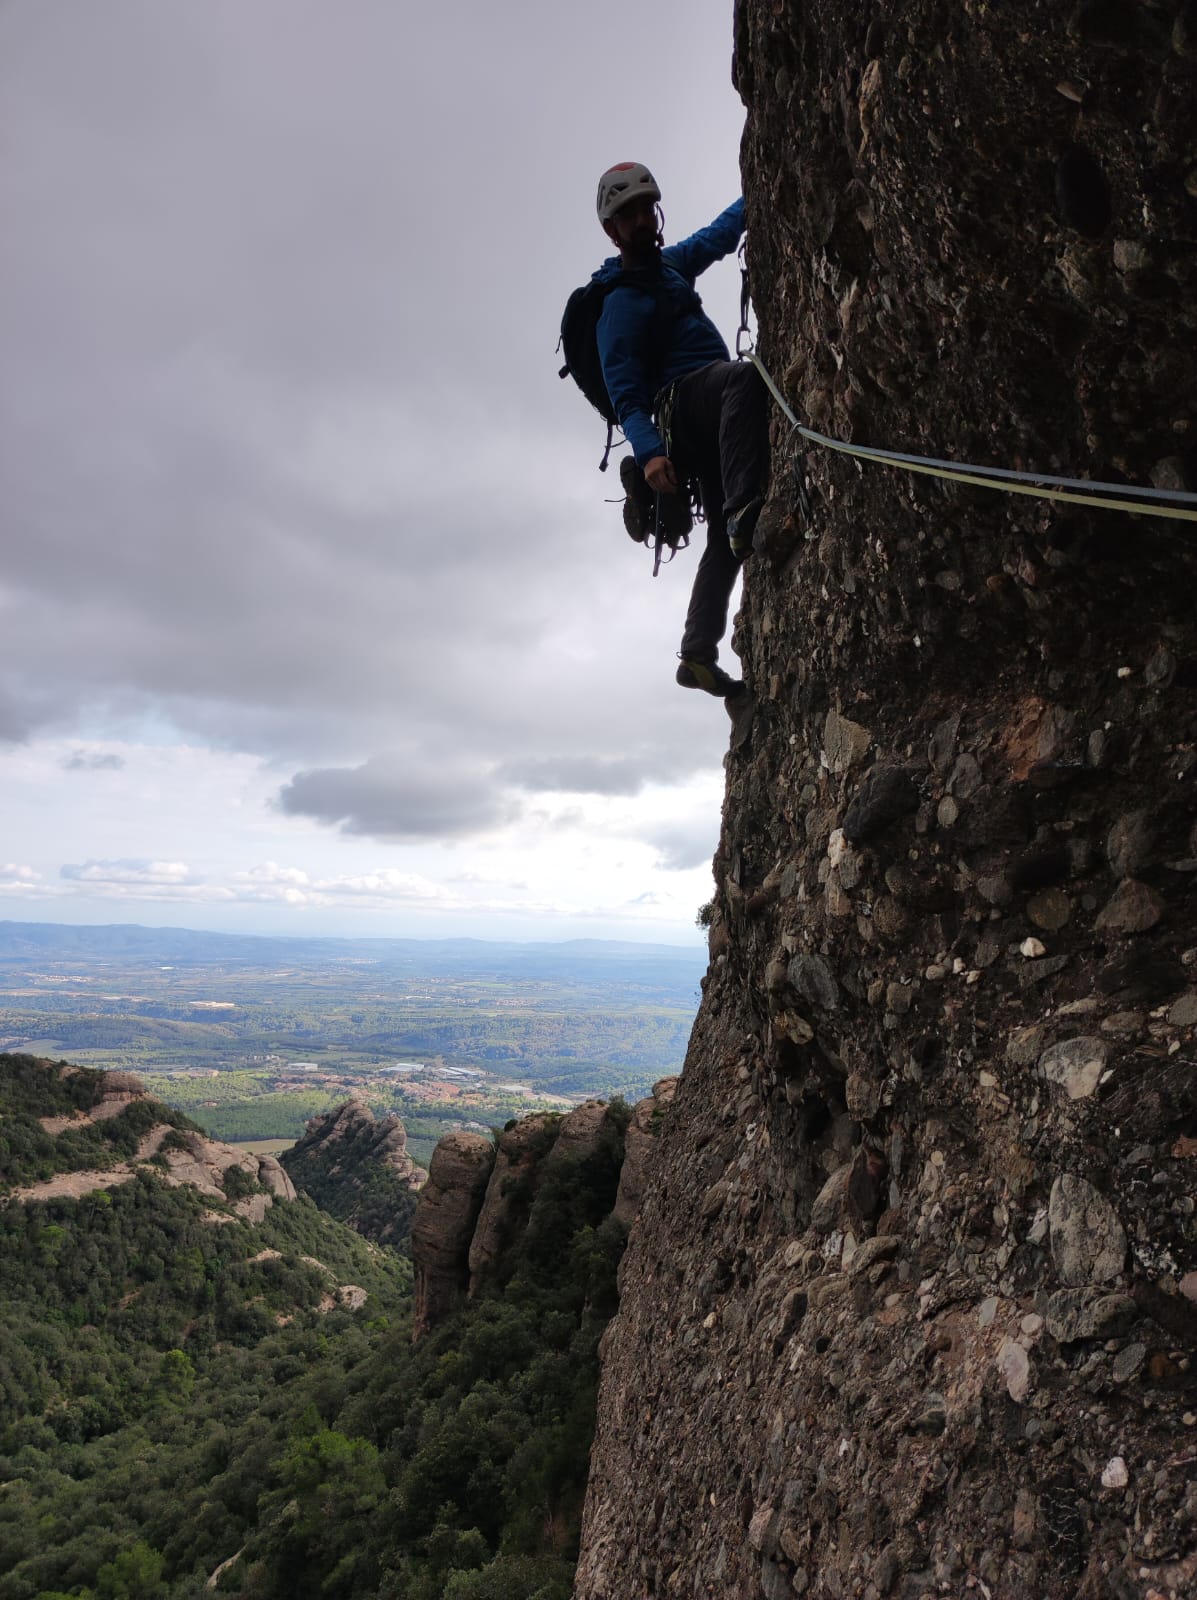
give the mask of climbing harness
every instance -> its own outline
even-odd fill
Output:
[[[736,358],[751,361],[791,426],[790,448],[794,461],[795,479],[804,515],[809,515],[809,500],[805,487],[804,459],[796,443],[798,438],[842,454],[933,477],[1041,499],[1185,521],[1197,522],[1197,494],[1024,472],[905,453],[875,447],[852,445],[805,426],[797,417],[753,346],[748,323],[749,294],[748,271],[742,260],[741,325],[736,338]]]

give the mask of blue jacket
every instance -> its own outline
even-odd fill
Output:
[[[741,197],[710,225],[661,252],[659,272],[668,309],[659,310],[661,294],[624,284],[608,293],[597,329],[598,348],[605,384],[616,415],[640,465],[666,452],[652,415],[654,398],[663,386],[713,361],[730,359],[726,343],[703,310],[693,285],[700,273],[735,250],[744,231],[744,203]],[[600,281],[617,276],[622,269],[619,257],[610,257],[592,277]]]

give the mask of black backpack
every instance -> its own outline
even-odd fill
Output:
[[[683,311],[701,307],[701,298],[691,289],[691,299],[676,311],[659,274],[628,270],[602,280],[591,280],[570,293],[562,319],[558,349],[566,357],[558,377],[572,377],[582,393],[607,422],[607,440],[599,470],[606,471],[618,421],[607,391],[598,350],[597,329],[607,295],[616,288],[630,285],[654,294],[658,306],[653,340],[660,349],[664,347],[672,320]]]

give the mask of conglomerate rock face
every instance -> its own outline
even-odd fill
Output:
[[[664,1114],[672,1102],[678,1082],[676,1077],[667,1077],[654,1084],[652,1094],[635,1105],[625,1136],[625,1151],[613,1216],[630,1227],[638,1215],[650,1178],[652,1157],[656,1147],[657,1136],[663,1124]]]
[[[482,1205],[468,1248],[469,1293],[474,1294],[504,1252],[527,1217],[539,1161],[552,1147],[558,1137],[561,1120],[556,1114],[543,1113],[524,1117],[505,1129],[498,1137],[494,1160]]]
[[[737,638],[753,692],[734,718],[709,974],[687,1062],[622,1270],[622,1308],[609,1330],[577,1591],[580,1600],[653,1595],[1149,1598],[1197,1590],[1197,1093],[1197,538],[1190,525],[984,491],[808,452],[809,522],[795,508],[784,427],[777,434],[775,490],[748,573]],[[812,426],[849,441],[1056,473],[1197,489],[1191,354],[1197,339],[1197,18],[1192,3],[850,4],[742,0],[736,11],[736,79],[748,110],[743,162],[762,356]]]
[[[493,1142],[485,1135],[459,1131],[444,1136],[436,1145],[430,1164],[428,1181],[422,1188],[412,1227],[411,1242],[414,1277],[413,1339],[418,1339],[447,1314],[464,1296],[469,1281],[468,1252],[495,1158]]]

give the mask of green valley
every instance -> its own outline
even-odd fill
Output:
[[[654,1080],[680,1070],[706,964],[705,949],[589,941],[555,944],[493,944],[481,941],[267,939],[163,929],[0,923],[0,1047],[138,1074],[156,1096],[179,1108],[214,1137],[240,1141],[300,1137],[306,1121],[358,1091],[378,1115],[395,1110],[404,1120],[413,1157],[426,1165],[437,1137],[451,1127],[488,1128],[526,1110],[566,1107],[589,1094],[642,1096]]]
[[[625,1228],[612,1217],[627,1113],[613,1106],[605,1136],[585,1155],[558,1160],[526,1195],[526,1222],[490,1282],[414,1347],[411,1341],[411,1264],[395,1251],[368,1242],[302,1197],[288,1199],[265,1158],[215,1153],[197,1180],[183,1157],[207,1152],[186,1118],[146,1099],[125,1076],[0,1054],[0,1600],[186,1600],[234,1592],[253,1600],[568,1600],[594,1416],[598,1340],[613,1310]]]

